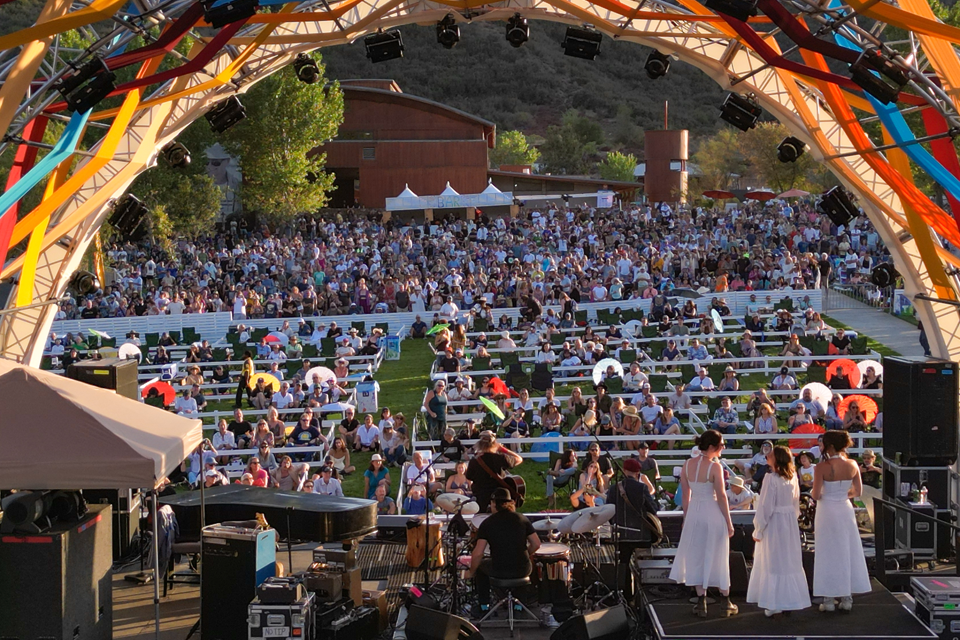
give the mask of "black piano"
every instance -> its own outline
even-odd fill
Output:
[[[319,542],[332,542],[362,537],[377,530],[376,502],[359,498],[337,497],[235,484],[205,489],[206,525],[228,521],[254,520],[257,513],[262,513],[272,528],[276,529],[280,538]],[[173,507],[180,529],[180,539],[200,539],[200,490],[161,498],[160,503]]]

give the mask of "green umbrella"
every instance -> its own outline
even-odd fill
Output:
[[[111,336],[104,332],[93,329],[88,329],[89,333],[104,339],[109,339],[112,337]]]
[[[426,335],[432,335],[437,333],[440,331],[449,327],[449,324],[442,323],[434,326],[429,329],[426,333]]]
[[[495,416],[501,420],[505,420],[505,416],[497,404],[489,399],[481,396],[480,399],[482,404]]]

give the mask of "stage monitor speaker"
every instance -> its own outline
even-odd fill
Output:
[[[0,540],[0,638],[32,639],[108,640],[113,637],[112,622],[112,606],[111,507],[107,505],[90,505],[87,514],[78,521],[58,524],[40,534],[25,536],[4,534]]]
[[[745,596],[747,592],[749,580],[749,575],[744,554],[739,551],[731,551],[729,554],[729,560],[731,584],[730,589],[731,594],[737,596]]]
[[[135,400],[139,400],[138,373],[138,362],[133,359],[106,358],[101,360],[85,360],[77,362],[69,366],[66,373],[67,377],[87,383],[97,387],[116,390],[117,394]]]
[[[572,617],[558,627],[550,637],[550,640],[619,640],[629,637],[630,628],[626,612],[623,604],[610,608],[582,615]]]
[[[443,612],[413,605],[410,609],[405,628],[406,640],[482,640],[483,636],[476,626],[464,618]]]
[[[946,466],[954,463],[958,456],[958,371],[958,363],[944,360],[909,357],[888,357],[883,360],[884,396],[884,456],[903,467],[918,466]]]
[[[201,551],[201,640],[232,640],[246,638],[248,631],[248,605],[257,595],[257,587],[267,578],[276,574],[276,531],[272,529],[264,531],[223,525],[212,525],[203,529]]]

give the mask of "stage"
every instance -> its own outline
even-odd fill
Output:
[[[681,597],[665,598],[654,588],[644,587],[644,610],[659,639],[708,640],[734,639],[775,640],[808,638],[874,640],[897,639],[931,639],[939,637],[926,628],[901,601],[874,580],[874,590],[869,594],[855,596],[852,612],[820,612],[817,606],[776,618],[769,618],[754,605],[747,604],[744,597],[734,597],[733,601],[740,607],[740,614],[729,618],[719,618],[719,604],[710,605],[708,619],[694,617],[687,592],[683,591]]]

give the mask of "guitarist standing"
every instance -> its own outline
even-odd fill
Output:
[[[519,454],[499,445],[493,432],[486,430],[481,433],[474,458],[470,460],[466,474],[467,479],[471,481],[473,492],[481,513],[488,512],[492,492],[498,488],[509,488],[509,481],[504,479],[506,471],[522,463],[523,459]],[[511,493],[513,500],[518,498]]]

